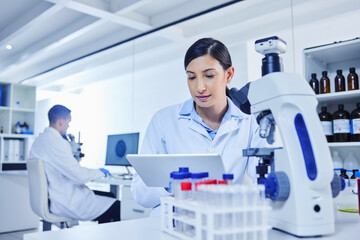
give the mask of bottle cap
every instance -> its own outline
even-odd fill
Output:
[[[190,173],[184,172],[172,172],[172,174],[170,174],[171,178],[178,180],[183,179],[189,178],[190,177]]]
[[[187,167],[179,167],[179,172],[189,172],[189,168]]]
[[[357,178],[360,178],[360,172],[358,170],[355,174],[356,179]]]
[[[200,179],[208,177],[208,172],[199,172],[197,173],[191,173],[191,178],[194,179]]]
[[[312,78],[316,78],[316,73],[312,73],[311,76]]]
[[[226,185],[226,181],[224,180],[220,180],[219,179],[218,184],[222,185]]]
[[[208,180],[204,181],[204,184],[210,185],[213,184],[217,184],[217,180],[215,179],[210,179],[212,180]]]
[[[327,71],[323,71],[322,74],[323,76],[327,75]]]
[[[181,182],[181,190],[184,191],[191,191],[191,182]]]
[[[342,74],[342,70],[340,69],[338,69],[337,72],[338,75],[341,75]]]
[[[349,68],[350,73],[354,73],[355,72],[355,68],[354,67],[350,67],[352,68]]]
[[[233,180],[234,179],[234,175],[232,174],[223,174],[223,180]]]

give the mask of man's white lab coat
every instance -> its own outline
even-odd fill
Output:
[[[50,203],[50,211],[56,215],[81,220],[93,220],[105,212],[114,203],[116,199],[102,196],[95,195],[93,191],[88,188],[84,183],[105,175],[100,170],[81,167],[78,162],[73,156],[70,144],[61,135],[55,128],[49,127],[35,139],[30,151],[30,159],[34,158],[43,160],[46,174],[48,181],[48,188]]]

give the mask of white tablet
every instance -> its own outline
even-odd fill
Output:
[[[222,179],[222,174],[225,172],[222,160],[220,156],[216,154],[128,154],[126,157],[138,174],[148,187],[166,187],[169,185],[170,177],[170,173],[174,171],[178,171],[180,167],[188,167],[190,172],[209,172],[209,179]]]

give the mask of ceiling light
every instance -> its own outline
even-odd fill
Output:
[[[6,45],[6,49],[11,50],[12,49],[12,45],[8,44]]]

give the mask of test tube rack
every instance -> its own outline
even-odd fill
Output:
[[[268,231],[271,227],[267,224],[267,217],[270,207],[264,204],[252,204],[234,207],[234,206],[217,207],[205,204],[200,201],[177,199],[173,197],[165,197],[161,199],[161,230],[182,240],[267,240]]]

